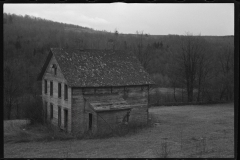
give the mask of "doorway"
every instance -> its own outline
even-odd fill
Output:
[[[89,130],[92,130],[92,113],[89,113]]]

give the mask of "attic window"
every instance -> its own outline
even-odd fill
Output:
[[[56,64],[53,64],[52,66],[52,70],[55,76],[56,74],[57,76],[57,68]]]

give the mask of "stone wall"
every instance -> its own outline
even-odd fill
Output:
[[[90,105],[83,98],[85,94],[107,94],[117,93],[123,97],[133,108],[130,113],[129,122],[132,123],[146,123],[148,119],[148,86],[120,87],[110,87],[88,88],[74,88],[68,87],[68,99],[64,99],[64,85],[67,83],[56,60],[53,56],[44,74],[42,82],[42,98],[45,109],[45,103],[47,106],[47,118],[50,122],[56,126],[58,126],[58,107],[62,108],[61,109],[61,128],[73,133],[81,134],[89,130],[89,113],[91,113],[93,117],[92,130],[94,132],[101,129],[105,130],[107,125],[104,119],[113,125],[113,126],[117,124],[115,119],[119,119],[126,113],[126,110],[123,111],[105,112],[98,113],[94,112]],[[64,115],[64,110],[68,110],[68,122],[67,129],[63,127],[65,118]],[[54,105],[53,106],[53,119],[50,119],[50,104]],[[58,83],[61,83],[61,97],[58,97]],[[53,83],[53,96],[50,95],[50,84],[51,80]],[[55,75],[51,65],[55,64],[57,68],[57,74]],[[45,93],[45,80],[47,80],[47,93]]]
[[[132,105],[133,110],[132,108],[130,115],[130,122],[133,123],[147,123],[148,117],[148,86],[134,86],[129,87],[125,86],[127,87],[118,87],[98,88],[87,88],[83,89],[83,94],[87,94],[85,95],[92,94],[104,94],[108,93],[109,94],[113,93],[117,93],[123,97],[128,103],[128,104]]]
[[[126,115],[128,111],[128,110],[121,110],[117,111],[112,111],[102,112],[98,112],[97,119],[98,134],[99,133],[109,133],[113,131],[114,132],[118,126],[122,123],[123,119]]]
[[[61,107],[61,128],[67,130],[69,132],[71,132],[71,89],[72,88],[68,87],[68,100],[64,99],[64,85],[67,84],[66,81],[63,76],[55,58],[53,56],[44,74],[42,81],[42,96],[43,104],[46,104],[47,101],[47,118],[53,125],[58,126],[58,107]],[[68,111],[68,125],[67,129],[64,128],[64,109],[67,109]],[[57,73],[56,76],[51,68],[51,67],[54,63],[57,67]],[[53,106],[53,119],[50,119],[50,104],[54,105]],[[54,82],[53,83],[53,94],[54,95],[50,96],[50,81]],[[58,83],[61,83],[61,97],[58,97]],[[47,80],[47,93],[45,93],[45,80]]]

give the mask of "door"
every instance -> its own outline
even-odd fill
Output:
[[[68,110],[66,109],[64,109],[64,127],[67,131],[68,125]]]
[[[92,128],[92,113],[89,113],[89,130],[93,129]]]
[[[61,107],[58,107],[58,126],[61,127]]]

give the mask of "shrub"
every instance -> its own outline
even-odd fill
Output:
[[[33,99],[28,101],[29,102],[25,103],[25,114],[26,118],[30,120],[30,124],[42,123],[44,122],[43,117],[43,112],[42,101],[40,97],[33,97]]]

